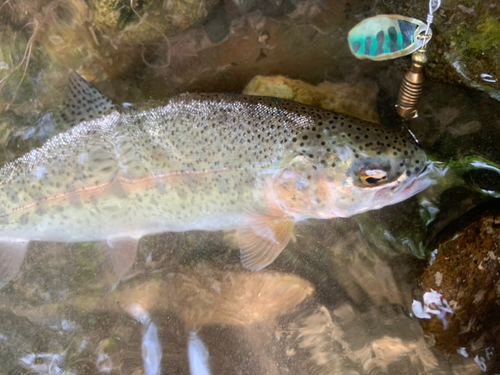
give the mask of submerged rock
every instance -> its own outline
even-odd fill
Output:
[[[172,308],[190,328],[196,328],[206,325],[218,324],[223,325],[247,325],[268,322],[285,313],[300,303],[315,291],[311,283],[295,275],[272,272],[262,272],[256,273],[220,271],[204,265],[200,265],[192,271],[167,275],[164,285],[166,295],[171,302]]]
[[[268,77],[260,76],[256,76],[245,88],[243,94],[270,96],[291,100],[333,111],[346,114],[374,123],[380,123],[379,117],[375,109],[378,90],[374,83],[368,82],[358,82],[353,84],[324,82],[314,86],[299,80],[290,79],[282,76],[272,76]]]
[[[150,42],[180,33],[196,22],[201,22],[220,0],[194,0],[170,1],[166,2],[153,0],[139,1],[91,0],[90,4],[96,24],[105,29],[108,34],[120,38],[123,42],[132,43],[139,43]]]
[[[486,206],[481,206],[461,219],[456,223],[452,223],[440,238],[432,255],[430,262],[422,275],[422,287],[427,292],[428,310],[424,311],[421,322],[426,332],[437,348],[449,353],[460,352],[471,356],[485,359],[485,366],[490,370],[499,369],[497,355],[491,353],[500,351],[499,328],[500,314],[499,310],[500,300],[500,207],[497,202],[494,206],[490,203]],[[418,311],[414,309],[415,315],[420,315]],[[453,312],[446,311],[449,307]],[[446,313],[440,315],[438,311]]]
[[[498,50],[500,43],[500,6],[496,0],[491,0],[468,4],[461,1],[453,1],[454,5],[452,9],[444,10],[443,24],[440,28],[443,37],[439,41],[438,46],[442,62],[447,62],[449,67],[455,70],[462,82],[469,86],[486,92],[496,99],[500,101],[500,61]],[[433,77],[443,71],[437,66]]]

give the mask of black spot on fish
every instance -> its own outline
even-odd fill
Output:
[[[22,214],[19,219],[19,221],[21,225],[25,225],[28,224],[29,220],[29,218],[28,214]]]
[[[20,202],[19,201],[19,197],[17,193],[17,192],[12,191],[14,192],[11,192],[10,198],[11,202],[16,203]]]
[[[8,224],[9,220],[9,215],[4,209],[0,210],[0,224]]]
[[[38,206],[35,210],[35,214],[38,216],[43,216],[47,214],[47,210],[43,208],[39,207]]]

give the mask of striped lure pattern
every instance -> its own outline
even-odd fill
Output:
[[[358,24],[349,32],[348,39],[348,43],[352,53],[359,59],[382,60],[386,60],[404,56],[412,53],[423,46],[424,40],[416,37],[425,30],[426,24],[419,20],[412,18],[395,15],[380,15],[363,20]]]

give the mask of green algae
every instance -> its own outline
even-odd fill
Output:
[[[494,99],[500,100],[500,55],[498,51],[500,44],[500,8],[497,0],[448,0],[442,4],[441,8],[436,12],[432,27],[433,37],[428,46],[429,57],[425,70],[426,77],[435,81],[453,85],[460,85],[486,92]],[[376,13],[383,14],[402,14],[425,20],[428,4],[427,2],[416,2],[408,0],[392,1],[377,5]]]
[[[500,22],[495,18],[491,16],[487,16],[481,19],[476,29],[476,33],[473,33],[468,41],[468,47],[482,51],[488,50],[492,48],[498,48],[500,45]]]
[[[448,45],[448,52],[444,55],[448,61],[456,70],[462,82],[469,86],[486,92],[492,97],[499,100],[500,94],[498,79],[500,75],[500,57],[498,53],[498,49],[500,45],[500,24],[496,15],[493,15],[482,7],[476,7],[479,14],[479,18],[472,18],[468,15],[460,14],[461,20],[449,29],[444,30]],[[484,80],[485,75],[492,78]]]
[[[42,60],[40,56],[32,60],[30,59],[33,52],[29,35],[24,32],[16,31],[8,26],[0,26],[0,40],[5,41],[0,44],[0,113],[12,107],[17,113],[29,115],[33,113],[29,106],[23,105],[27,98],[33,98],[36,87],[36,81],[30,76],[40,69]]]

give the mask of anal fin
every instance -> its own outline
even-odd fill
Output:
[[[264,268],[273,262],[287,245],[292,237],[295,223],[294,219],[290,217],[278,217],[266,215],[252,215],[242,227],[238,228],[238,241],[240,249],[241,261],[244,267],[251,270],[258,271]]]
[[[107,241],[101,243],[105,247],[112,265],[116,280],[115,287],[119,282],[130,270],[135,262],[136,258],[139,239],[131,237],[109,237]]]
[[[0,288],[6,285],[14,276],[18,271],[23,261],[29,241],[27,240],[12,238],[2,238],[0,241]]]

